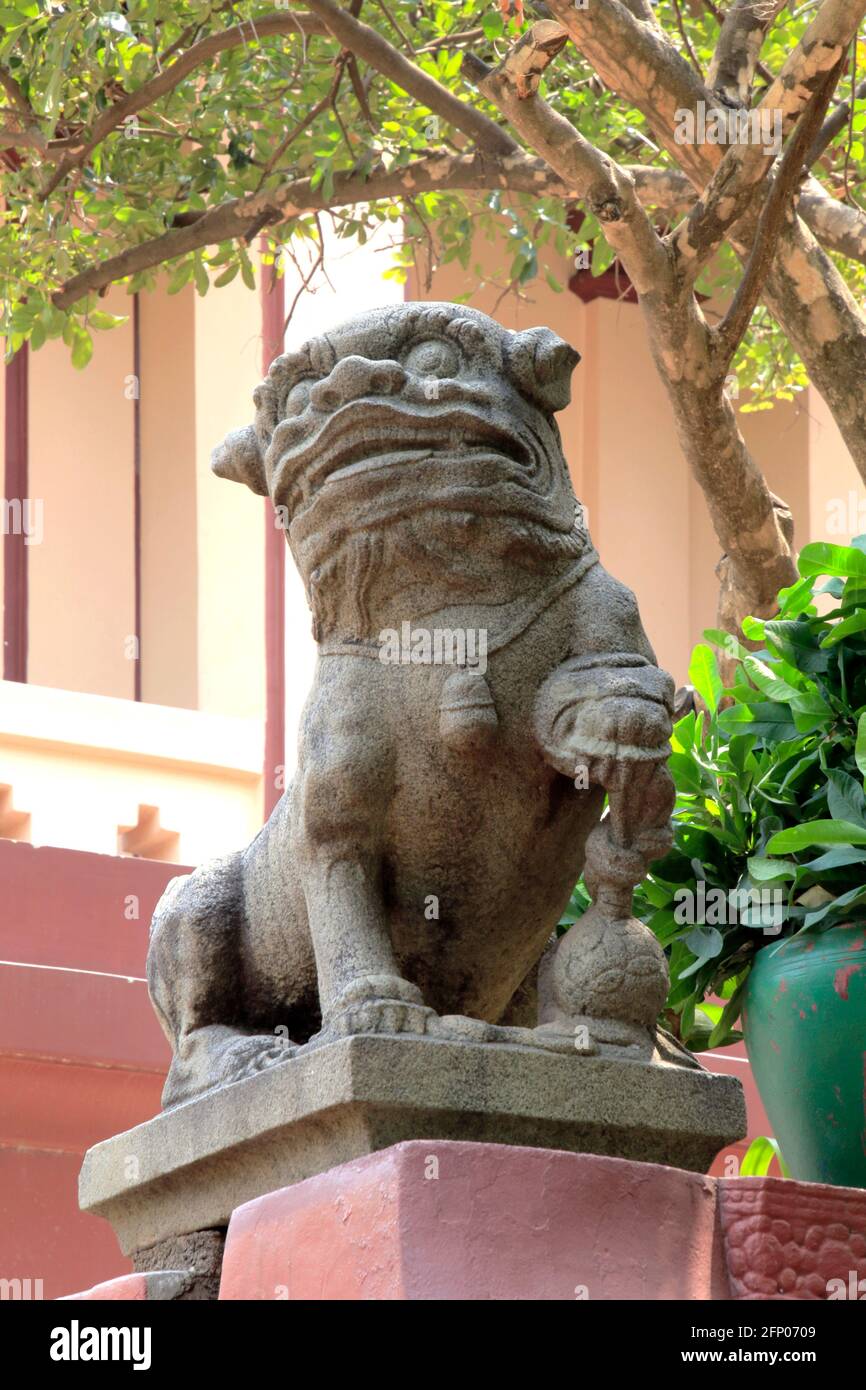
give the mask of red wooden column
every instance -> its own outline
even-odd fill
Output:
[[[277,785],[277,770],[283,767],[285,755],[285,555],[286,547],[283,530],[276,526],[272,503],[265,499],[265,630],[266,694],[264,767],[263,772],[265,820],[280,798],[281,790]],[[271,362],[283,352],[285,308],[283,279],[277,277],[275,265],[263,265],[260,284],[262,337],[262,372],[266,375]]]
[[[28,496],[28,349],[25,343],[5,367],[5,463],[3,496],[7,505],[3,516],[9,522],[3,537],[4,595],[2,679],[27,682],[28,588],[27,548],[23,522],[25,503]],[[21,525],[13,525],[15,516],[20,517]]]

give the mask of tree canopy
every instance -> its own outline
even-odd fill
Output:
[[[125,0],[0,0],[0,141],[4,214],[0,245],[1,329],[11,350],[62,335],[78,367],[90,360],[92,332],[113,326],[99,299],[115,281],[136,292],[164,281],[173,293],[192,281],[201,295],[239,276],[254,285],[253,244],[263,233],[290,258],[303,240],[321,249],[323,216],[331,217],[339,235],[363,239],[381,222],[393,223],[398,246],[392,275],[457,259],[479,282],[527,295],[537,275],[559,289],[552,266],[583,246],[597,275],[617,256],[638,292],[655,358],[690,462],[703,488],[729,565],[733,611],[762,611],[793,572],[788,522],[742,442],[724,388],[732,370],[753,408],[790,396],[812,380],[828,402],[857,464],[866,478],[866,322],[861,305],[866,272],[865,43],[857,38],[866,0],[735,0],[723,10],[712,0],[476,0],[298,0]],[[729,141],[718,112],[765,114],[775,141]],[[700,308],[708,294],[731,307],[715,320]]]

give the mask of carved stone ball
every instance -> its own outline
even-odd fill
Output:
[[[667,995],[669,977],[665,955],[652,932],[636,919],[607,919],[592,906],[561,942],[554,962],[552,983],[556,1002],[567,1016],[584,1015],[599,1018],[609,1018],[653,1028]]]

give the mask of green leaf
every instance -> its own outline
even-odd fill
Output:
[[[797,689],[776,675],[770,667],[753,654],[749,652],[744,659],[743,664],[745,669],[757,688],[776,702],[793,701],[800,693]]]
[[[809,874],[816,874],[858,863],[866,863],[866,851],[847,847],[841,847],[828,851],[814,860],[810,860],[807,867]]]
[[[756,701],[747,705],[740,705],[721,711],[718,717],[720,725],[726,730],[740,734],[755,734],[764,741],[772,744],[792,739],[797,735],[798,731],[788,706],[776,703]]]
[[[833,819],[866,827],[866,796],[862,785],[849,774],[839,769],[834,769],[828,773],[828,809]]]
[[[84,328],[78,328],[75,333],[72,348],[71,358],[72,364],[76,369],[81,370],[87,366],[91,359],[93,351],[93,342],[89,333]]]
[[[669,756],[668,763],[669,769],[675,781],[678,790],[700,795],[703,789],[703,780],[700,766],[688,754],[674,752]]]
[[[239,266],[237,261],[227,267],[213,282],[215,288],[222,287],[230,283],[238,275]]]
[[[502,36],[505,29],[504,19],[500,13],[494,11],[484,14],[481,18],[481,24],[485,37],[489,40],[493,40]]]
[[[830,820],[818,820],[794,826],[782,831],[773,836],[766,847],[768,852],[782,854],[795,853],[811,847],[827,847],[837,845],[866,845],[866,828],[846,821]]]
[[[742,622],[742,630],[744,634],[749,640],[758,641],[762,641],[764,637],[764,621],[748,615]]]
[[[791,861],[764,858],[759,856],[752,856],[747,859],[747,864],[750,877],[756,882],[770,882],[780,879],[795,879],[797,874],[797,866]]]
[[[831,659],[819,646],[819,634],[808,621],[775,621],[765,623],[765,639],[786,656],[799,671],[809,674],[820,673],[827,670]]]
[[[723,686],[719,673],[717,659],[711,648],[703,644],[699,644],[694,648],[688,672],[690,682],[712,712],[717,709],[722,696]]]
[[[684,979],[692,975],[710,960],[718,956],[724,947],[724,939],[721,932],[715,926],[701,926],[696,928],[683,938],[684,943],[696,958],[694,962],[685,969],[680,972],[680,979]]]
[[[783,1178],[790,1178],[790,1171],[784,1160],[777,1140],[771,1137],[759,1136],[752,1140],[741,1162],[739,1177],[759,1176],[764,1177],[768,1175],[773,1160],[777,1159]]]
[[[866,885],[859,885],[847,892],[826,903],[816,910],[807,914],[804,920],[804,929],[811,928],[830,914],[843,913],[843,911],[859,902],[866,901]]]
[[[809,733],[827,722],[831,714],[830,708],[821,696],[816,693],[807,693],[794,696],[790,701],[790,706],[793,712],[796,729],[802,733]]]
[[[843,546],[822,542],[815,542],[805,546],[799,555],[798,568],[804,577],[827,575],[832,576],[866,578],[866,554],[850,546]]]
[[[709,1048],[727,1045],[731,1040],[731,1036],[734,1026],[739,1019],[742,1007],[742,1001],[748,977],[746,972],[735,984],[732,980],[726,983],[731,987],[726,1003],[710,1036],[708,1043]]]
[[[593,243],[591,263],[591,275],[596,278],[605,272],[613,262],[615,253],[603,237],[599,235]]]
[[[858,723],[854,756],[858,768],[861,773],[866,779],[866,711],[860,717]]]
[[[782,589],[779,594],[780,616],[784,619],[799,615],[811,607],[812,593],[812,579],[807,577],[799,580],[792,586]]]
[[[821,646],[825,648],[834,646],[852,634],[866,628],[866,609],[862,609],[833,625],[827,636],[823,639]]]
[[[167,294],[173,295],[179,292],[189,281],[193,274],[194,264],[191,259],[184,259],[177,264],[170,275],[167,286]]]
[[[128,321],[128,316],[121,316],[98,310],[95,310],[88,313],[87,318],[88,325],[99,330],[108,330],[124,324]]]
[[[742,660],[746,654],[746,650],[734,635],[719,629],[705,629],[702,634],[707,640],[722,650],[726,656]]]
[[[197,292],[200,296],[204,296],[208,291],[210,287],[210,280],[206,269],[203,263],[200,259],[196,258],[194,265],[194,275],[195,285]]]

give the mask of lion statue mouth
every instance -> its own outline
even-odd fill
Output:
[[[452,463],[456,467],[469,464],[490,465],[491,481],[503,474],[529,476],[534,468],[536,449],[513,428],[501,426],[489,415],[465,405],[440,408],[403,407],[368,398],[352,402],[331,416],[301,446],[282,453],[274,468],[274,483],[281,490],[297,487],[309,501],[322,489],[389,469],[422,464],[427,460]]]

